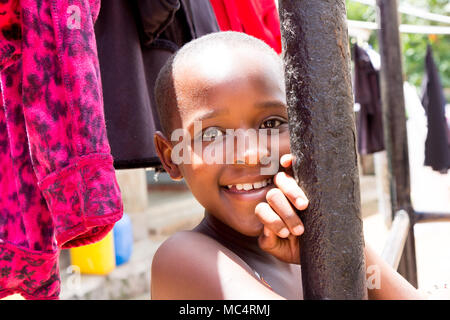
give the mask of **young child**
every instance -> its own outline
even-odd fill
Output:
[[[302,223],[293,208],[304,210],[308,205],[308,200],[293,178],[290,169],[292,158],[290,154],[287,112],[282,63],[278,55],[262,41],[242,33],[222,32],[208,35],[190,42],[178,51],[160,72],[155,89],[162,131],[155,134],[155,145],[163,166],[173,180],[184,179],[194,196],[205,209],[204,219],[191,231],[178,232],[163,243],[155,254],[152,265],[151,292],[153,299],[302,299],[301,274],[298,239],[305,231]],[[366,249],[366,265],[379,264],[381,272],[381,289],[369,291],[369,298],[388,299],[422,299],[422,295],[370,250]],[[278,144],[250,145],[240,154],[226,148],[223,138],[228,134],[227,129],[259,131],[273,129],[271,137],[278,139]],[[224,157],[232,153],[231,162],[212,163],[205,160],[203,152],[193,146],[198,142],[204,150],[213,145],[224,151]],[[179,140],[172,141],[172,132],[181,127],[190,139],[180,161],[174,156]],[[263,168],[269,165],[261,159],[279,153],[280,172],[271,174],[262,174]],[[201,120],[201,131],[194,128]]]

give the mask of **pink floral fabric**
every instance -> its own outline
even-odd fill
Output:
[[[123,209],[120,191],[116,178],[105,126],[101,81],[93,26],[100,8],[100,0],[0,0],[0,73],[1,87],[0,112],[0,298],[13,293],[19,293],[28,299],[55,299],[59,298],[60,284],[58,260],[60,249],[85,245],[101,240],[122,216]]]

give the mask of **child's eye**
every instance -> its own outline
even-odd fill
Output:
[[[280,120],[282,119],[273,118],[271,119],[265,120],[261,125],[261,129],[273,129],[278,127],[284,123],[285,121]]]
[[[224,135],[223,134],[223,132],[217,127],[209,127],[203,131],[202,138],[205,141],[210,141],[214,140],[220,136]]]

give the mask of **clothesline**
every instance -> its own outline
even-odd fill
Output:
[[[438,22],[450,24],[450,17],[438,14],[432,13],[419,9],[416,8],[409,5],[399,5],[398,11],[401,13],[406,14],[424,19],[426,20]],[[374,0],[350,0],[352,1],[371,6],[376,6],[376,1]]]
[[[450,35],[450,27],[440,26],[411,25],[407,24],[403,24],[399,26],[399,31],[402,33],[426,34],[439,34]],[[378,29],[378,25],[376,22],[372,22],[353,20],[348,20],[348,29],[370,30],[374,30]]]

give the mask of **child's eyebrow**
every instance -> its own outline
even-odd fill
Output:
[[[227,114],[229,114],[229,110],[225,108],[221,108],[223,109],[205,111],[205,112],[196,117],[195,117],[194,121],[202,121],[216,117],[220,115]],[[255,107],[259,109],[270,108],[276,108],[278,107],[287,108],[286,104],[280,101],[275,100],[268,101],[260,102],[255,104]]]
[[[229,110],[225,109],[214,110],[210,110],[203,113],[196,117],[194,121],[201,121],[213,118],[223,114],[229,114]]]
[[[281,101],[274,100],[272,101],[268,101],[260,102],[256,104],[255,103],[255,107],[263,109],[264,108],[269,108],[280,107],[287,108],[287,105]]]

